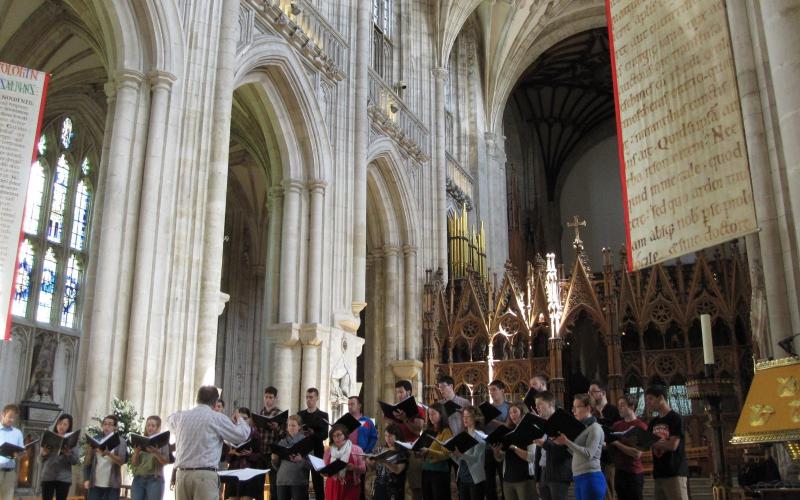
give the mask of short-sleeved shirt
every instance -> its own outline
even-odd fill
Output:
[[[680,476],[688,476],[688,465],[685,450],[685,439],[682,420],[681,416],[672,409],[666,415],[653,418],[649,424],[648,430],[654,434],[664,439],[674,436],[680,438],[679,445],[675,451],[665,452],[659,456],[653,453],[653,478],[666,478]]]
[[[616,468],[634,474],[643,474],[643,468],[641,459],[634,458],[609,445],[608,448],[613,450],[614,461]],[[636,427],[647,431],[647,424],[637,418],[629,422],[624,420],[620,420],[612,424],[612,432],[624,432],[631,428]]]
[[[23,437],[22,433],[19,429],[12,427],[7,427],[0,425],[0,444],[9,443],[20,447],[24,447]],[[8,470],[13,469],[17,466],[15,460],[0,456],[0,470]]]

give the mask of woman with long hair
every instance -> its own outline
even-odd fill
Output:
[[[422,491],[424,500],[450,500],[450,483],[449,452],[439,443],[450,439],[453,435],[448,422],[448,417],[443,404],[436,402],[429,407],[427,413],[427,425],[424,432],[431,435],[436,439],[429,447],[422,449],[417,453],[423,457],[422,470]]]
[[[43,445],[40,452],[42,464],[41,477],[42,500],[52,500],[55,495],[55,500],[66,500],[68,495],[72,480],[72,467],[80,462],[78,446],[71,448],[51,449]],[[53,427],[53,432],[63,437],[72,431],[73,423],[73,417],[69,414],[64,413],[58,417]]]
[[[504,500],[511,500],[534,499],[538,498],[533,470],[535,447],[531,442],[525,448],[512,445],[504,452],[500,444],[493,445],[492,449],[496,460],[503,463],[502,470],[503,481],[502,485]],[[524,402],[514,402],[509,409],[509,418],[506,425],[513,429],[521,422],[528,410]]]
[[[484,441],[476,432],[482,421],[482,415],[476,406],[468,406],[462,409],[463,430],[479,442],[467,451],[462,453],[456,449],[450,453],[458,465],[457,477],[458,493],[459,500],[483,500],[485,493],[485,454],[486,446]]]

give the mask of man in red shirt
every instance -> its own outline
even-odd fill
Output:
[[[609,446],[613,451],[616,472],[614,480],[617,500],[642,500],[644,478],[641,458],[642,452],[635,447],[627,445],[621,440],[613,441]],[[623,419],[613,423],[612,432],[624,432],[633,427],[638,427],[646,431],[648,425],[638,418],[635,412],[637,404],[637,398],[632,395],[626,395],[618,400],[618,410]]]
[[[416,418],[410,419],[401,411],[394,412],[394,419],[398,426],[401,432],[400,438],[405,442],[414,442],[420,435],[425,424],[426,413],[424,407],[418,404],[417,406],[418,414]],[[421,469],[421,461],[412,454],[409,461],[406,477],[406,487],[410,490],[412,500],[422,499]],[[395,403],[398,403],[412,396],[412,383],[408,380],[398,380],[395,385]]]

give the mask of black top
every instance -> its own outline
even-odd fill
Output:
[[[671,452],[665,452],[662,454],[653,453],[653,478],[666,478],[680,476],[688,476],[688,465],[685,450],[685,438],[681,416],[672,409],[666,415],[652,418],[649,424],[648,430],[658,436],[665,439],[671,436],[676,436],[680,438],[679,444],[676,450]]]
[[[527,460],[521,459],[514,450],[509,449],[505,453],[505,463],[504,467],[503,480],[510,483],[524,481],[528,480],[533,478],[529,474],[528,464]]]
[[[571,462],[572,456],[568,449],[565,445],[557,445],[550,439],[544,440],[543,447],[537,447],[535,457],[535,469],[537,481],[570,483],[573,480]],[[546,452],[544,465],[541,464],[543,451]]]
[[[312,437],[314,441],[313,455],[322,459],[324,452],[324,440],[328,438],[328,425],[325,421],[329,420],[328,413],[318,409],[312,413],[306,409],[298,412],[303,422],[303,427],[313,431]]]
[[[597,419],[601,426],[610,428],[617,421],[622,420],[622,418],[617,407],[611,404],[606,404],[602,411],[602,417]],[[614,463],[612,454],[610,448],[606,447],[601,450],[601,464],[606,465]]]

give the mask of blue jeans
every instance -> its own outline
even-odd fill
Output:
[[[87,500],[119,500],[120,496],[120,488],[98,487],[94,487],[89,488]]]
[[[604,500],[607,487],[604,475],[598,471],[578,475],[574,477],[574,492],[576,500]]]
[[[134,476],[131,488],[131,500],[161,500],[164,492],[164,481],[163,477],[154,475],[148,475],[146,476]]]

